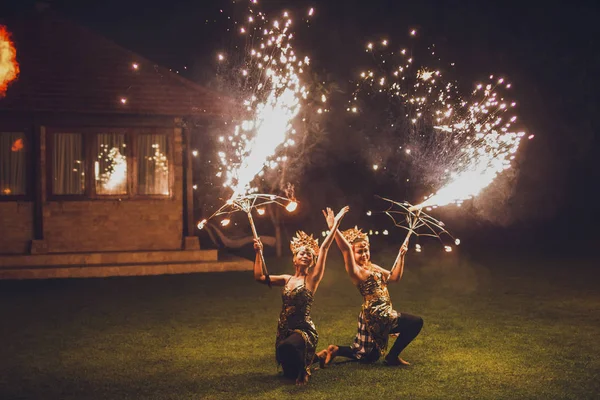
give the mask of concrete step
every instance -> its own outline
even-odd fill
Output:
[[[218,260],[218,250],[208,249],[206,250],[190,250],[156,251],[115,252],[79,253],[60,253],[29,255],[0,255],[0,268],[9,267],[23,267],[46,266],[81,266],[98,265],[121,264],[156,263],[170,263],[216,261]]]
[[[122,276],[133,276],[211,272],[238,271],[251,271],[253,267],[253,261],[230,255],[221,256],[219,260],[191,262],[187,261],[181,262],[174,262],[170,261],[149,263],[78,265],[61,265],[6,267],[0,268],[0,279],[34,279],[67,278],[105,277]]]

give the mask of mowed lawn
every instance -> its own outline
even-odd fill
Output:
[[[274,336],[281,303],[279,291],[254,283],[251,272],[216,273],[149,277],[0,282],[0,399],[225,399],[236,398],[279,399],[291,396],[310,399],[352,398],[361,399],[585,399],[600,398],[600,300],[598,260],[511,256],[476,259],[461,254],[420,255],[410,254],[404,279],[390,288],[395,309],[424,317],[425,324],[421,334],[402,354],[413,365],[403,368],[342,362],[314,372],[308,387],[297,387],[280,378],[274,358]],[[362,299],[345,274],[337,249],[332,248],[325,277],[317,293],[312,315],[320,335],[319,350],[330,343],[351,344]],[[292,272],[291,257],[267,260],[271,273]],[[393,255],[378,253],[373,260],[387,266]]]

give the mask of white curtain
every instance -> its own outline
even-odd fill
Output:
[[[127,166],[125,136],[124,134],[115,134],[107,133],[107,134],[97,134],[96,151],[96,157],[94,161],[94,169],[96,190],[96,194],[107,195],[127,194]]]
[[[85,161],[83,157],[83,152],[82,135],[78,133],[58,133],[53,135],[54,139],[53,148],[53,168],[52,173],[53,181],[52,186],[54,195],[79,195],[84,194],[85,186]]]
[[[21,132],[0,132],[0,196],[5,195],[26,195],[26,147],[25,135]]]
[[[167,144],[167,135],[161,134],[143,134],[138,136],[137,145],[138,143],[138,188],[139,194],[150,195],[169,195],[169,164]]]

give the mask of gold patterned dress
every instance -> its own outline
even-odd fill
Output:
[[[381,272],[373,270],[366,280],[362,282],[357,286],[364,300],[359,321],[362,318],[364,322],[364,331],[359,344],[355,339],[355,348],[367,353],[374,347],[378,349],[381,354],[387,349],[388,338],[391,330],[395,328],[398,322],[398,314],[393,308],[389,293],[387,287],[387,281]],[[361,327],[359,325],[359,333],[357,339],[360,335]]]
[[[276,341],[276,350],[280,343],[294,333],[299,333],[304,340],[304,367],[308,373],[309,368],[312,363],[318,341],[318,334],[310,316],[311,307],[314,299],[312,292],[308,289],[304,283],[292,289],[288,289],[286,284],[283,289],[282,294],[282,300],[283,304],[279,319]],[[282,364],[282,360],[277,359],[278,363]]]

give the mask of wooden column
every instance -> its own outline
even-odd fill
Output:
[[[182,129],[182,141],[183,147],[182,151],[183,165],[183,211],[184,209],[183,223],[184,249],[191,250],[200,249],[199,238],[194,235],[195,230],[194,215],[193,171],[193,164],[191,138],[191,131],[187,124],[183,124]]]

